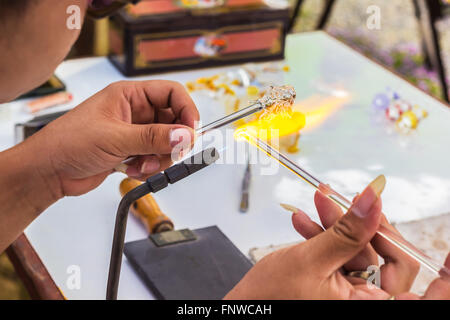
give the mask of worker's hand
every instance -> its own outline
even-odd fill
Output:
[[[193,144],[195,135],[193,130],[195,122],[199,120],[199,115],[194,103],[182,85],[169,81],[145,81],[143,82],[122,82],[114,83],[84,102],[62,117],[51,123],[39,132],[25,141],[28,146],[27,150],[40,162],[40,167],[43,174],[50,177],[48,185],[62,196],[83,194],[98,186],[121,162],[131,156],[137,156],[129,165],[126,173],[132,178],[143,179],[170,166],[173,160],[180,158]]]
[[[441,275],[441,277],[434,280],[427,289],[424,295],[421,297],[415,294],[406,292],[398,295],[395,298],[398,300],[450,300],[450,275]],[[450,270],[450,253],[445,262],[444,266]]]
[[[270,254],[255,265],[241,281],[225,298],[230,299],[388,299],[398,294],[397,298],[418,298],[415,296],[401,293],[409,290],[410,286],[418,271],[418,265],[397,249],[375,234],[380,222],[387,223],[381,212],[381,201],[380,197],[384,184],[378,179],[356,198],[352,207],[346,215],[342,216],[342,212],[327,198],[316,194],[316,205],[326,230],[312,221],[301,211],[296,212],[293,217],[294,226],[308,241]],[[376,254],[382,255],[387,263],[380,268],[380,277],[373,275],[369,280],[381,279],[381,289],[369,284],[366,280],[348,275],[350,271],[366,271],[370,265],[378,265]],[[441,279],[429,289],[440,298],[449,298],[449,283]],[[450,257],[446,263],[450,264]]]
[[[369,244],[358,253],[355,257],[343,265],[342,272],[345,274],[355,271],[360,271],[367,270],[371,266],[379,266],[379,261],[378,256],[382,257],[385,263],[380,267],[379,280],[381,284],[381,288],[392,295],[409,291],[416,277],[420,267],[419,263],[379,235],[375,235]],[[328,229],[333,227],[345,214],[337,204],[320,192],[317,192],[314,199],[316,208],[322,224],[321,226],[309,219],[308,215],[300,210],[294,213],[292,217],[293,227],[306,239],[310,239]],[[401,234],[388,222],[384,214],[381,214],[381,223],[402,238]],[[384,177],[380,177],[373,182],[374,185],[380,185],[380,187],[373,186],[380,190],[385,181]],[[354,199],[354,203],[358,200],[359,196]]]

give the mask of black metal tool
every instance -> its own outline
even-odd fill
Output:
[[[149,193],[155,193],[165,188],[170,184],[173,184],[208,166],[218,160],[219,154],[215,148],[211,148],[203,151],[180,163],[173,166],[162,172],[151,177],[143,184],[127,193],[122,199],[119,205],[117,213],[114,234],[111,256],[106,297],[107,300],[113,300],[117,299],[117,295],[124,245],[125,234],[129,209],[133,202]]]
[[[249,196],[251,180],[251,171],[250,154],[248,154],[246,170],[245,171],[242,183],[241,196],[241,200],[240,204],[239,209],[241,213],[245,213],[248,211],[249,207]]]

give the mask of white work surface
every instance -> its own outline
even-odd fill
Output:
[[[388,185],[383,195],[384,209],[390,220],[396,222],[410,221],[450,212],[450,110],[444,105],[325,34],[320,32],[289,36],[287,44],[287,63],[292,69],[285,76],[285,82],[296,87],[299,102],[314,97],[322,101],[333,98],[331,88],[347,91],[350,95],[341,108],[317,127],[304,132],[300,140],[301,151],[291,157],[327,183],[351,197],[379,174],[387,175]],[[249,213],[241,214],[238,210],[242,178],[245,166],[241,164],[216,164],[154,195],[162,210],[172,218],[177,229],[187,228],[194,229],[216,224],[244,254],[248,254],[250,248],[298,241],[299,237],[291,226],[290,215],[280,209],[279,202],[296,205],[318,219],[313,204],[313,190],[287,170],[280,168],[277,175],[261,175],[259,164],[253,167]],[[118,186],[124,175],[114,173],[98,188],[85,196],[63,199],[48,209],[26,230],[26,234],[56,283],[69,299],[103,299],[105,295],[110,254],[116,210],[120,200]],[[64,62],[56,71],[76,100],[68,107],[73,107],[109,84],[124,78],[105,58],[91,58]],[[425,108],[430,114],[413,135],[403,136],[372,120],[372,100],[375,94],[383,91],[388,85],[408,100]],[[137,276],[124,257],[118,295],[120,299],[153,299],[152,295]],[[13,145],[13,123],[32,118],[22,110],[23,102],[8,104],[0,113],[0,150]],[[193,94],[204,124],[224,114],[224,107],[201,94]],[[178,81],[182,83],[230,69],[219,68],[141,77],[137,79],[165,79]],[[139,240],[147,236],[145,230],[134,218],[130,217],[125,241]],[[69,277],[67,270],[70,265],[79,266],[81,271],[81,289],[71,291],[66,284]],[[230,138],[223,156],[234,149],[234,141]]]

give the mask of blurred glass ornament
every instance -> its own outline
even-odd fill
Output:
[[[390,99],[389,98],[386,94],[382,93],[380,93],[376,95],[373,101],[373,106],[378,110],[385,110],[389,107],[390,103]]]

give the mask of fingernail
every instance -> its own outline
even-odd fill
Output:
[[[141,175],[140,171],[136,168],[132,166],[130,166],[126,169],[126,173],[128,176],[133,178],[140,177]]]
[[[386,183],[386,179],[384,175],[380,175],[373,181],[369,184],[369,185],[379,198],[384,190]]]
[[[191,150],[190,148],[183,148],[180,150],[173,150],[171,157],[173,162],[178,162],[182,160]]]
[[[123,163],[119,164],[119,165],[115,167],[115,171],[120,172],[126,174],[127,168],[128,170],[128,165]]]
[[[171,147],[174,147],[181,143],[186,146],[191,144],[192,142],[192,136],[190,130],[185,128],[178,128],[180,129],[175,129],[171,131],[170,136],[170,143]]]
[[[372,182],[369,185],[362,193],[355,202],[351,209],[352,212],[357,216],[361,218],[365,218],[371,213],[371,209],[381,195],[384,189],[386,182],[385,176],[381,175]]]
[[[297,225],[299,224],[303,226],[308,225],[312,221],[310,217],[304,212],[300,210],[296,212],[295,211],[293,217],[295,217],[295,220]]]
[[[141,171],[142,174],[148,174],[156,172],[160,167],[160,161],[156,158],[154,158],[150,160],[147,160],[142,164]]]
[[[292,213],[296,220],[296,222],[300,224],[301,225],[307,225],[311,222],[311,218],[306,213],[299,209],[294,206],[286,204],[280,204],[281,207],[286,210]]]
[[[281,207],[287,211],[290,211],[288,212],[294,213],[301,212],[301,210],[291,205],[285,204],[280,204]]]

